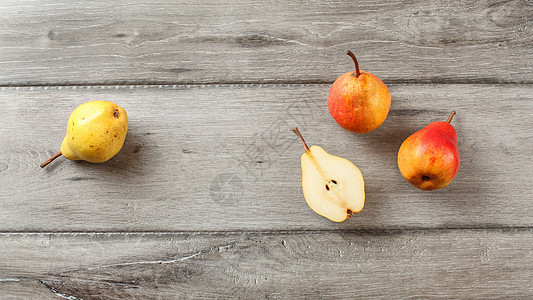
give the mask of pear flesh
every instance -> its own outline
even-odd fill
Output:
[[[346,159],[329,154],[319,146],[313,146],[309,149],[301,137],[307,152],[301,155],[302,178],[302,186],[305,199],[310,208],[318,214],[336,222],[341,222],[352,216],[352,214],[359,212],[363,209],[365,197],[364,184],[363,176],[358,168],[352,163]],[[296,128],[295,132],[299,133]]]

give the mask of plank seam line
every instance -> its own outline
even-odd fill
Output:
[[[120,89],[168,89],[172,88],[189,89],[196,88],[219,87],[271,87],[288,86],[286,87],[295,86],[316,86],[329,85],[332,83],[263,83],[249,83],[245,84],[231,83],[215,83],[211,84],[123,84],[125,85],[117,84],[106,84],[84,85],[35,85],[13,86],[0,86],[0,90],[58,90],[95,89],[107,90]]]
[[[39,89],[43,90],[80,89],[116,89],[161,88],[193,88],[216,87],[265,87],[288,86],[320,86],[325,85],[330,86],[334,81],[300,81],[286,82],[274,82],[270,83],[266,82],[224,82],[202,83],[112,83],[108,84],[104,83],[72,84],[52,84],[4,85],[0,85],[1,90]],[[461,81],[448,81],[444,82],[420,81],[391,80],[384,82],[388,85],[462,85],[466,86],[473,85],[486,85],[509,86],[519,86],[532,85],[533,81],[515,82],[483,81],[473,81],[469,82]]]
[[[321,230],[277,230],[223,231],[56,231],[58,232],[50,231],[4,231],[0,232],[0,237],[4,236],[33,235],[70,235],[74,236],[97,235],[109,236],[130,235],[198,235],[202,236],[217,235],[252,235],[257,234],[261,235],[286,234],[292,234],[296,235],[301,234],[325,234],[329,233],[336,234],[341,234],[345,233],[382,235],[391,234],[400,234],[422,232],[441,232],[464,231],[518,232],[525,231],[533,231],[533,226],[500,227],[496,226],[484,227],[448,227],[432,228],[428,227],[414,228],[367,229]]]

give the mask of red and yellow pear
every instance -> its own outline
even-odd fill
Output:
[[[409,136],[402,144],[398,153],[398,167],[403,177],[414,186],[422,190],[432,190],[444,188],[450,184],[458,172],[460,165],[460,156],[458,146],[458,137],[455,129],[450,123],[456,111],[453,111],[446,122],[439,121],[431,123],[422,129]]]
[[[353,60],[355,64],[355,71],[348,72],[337,78],[331,87],[328,98],[328,105],[330,113],[337,123],[343,128],[349,131],[359,133],[367,133],[376,129],[384,122],[388,114],[391,103],[391,95],[386,85],[376,76],[371,73],[360,70],[357,59],[351,51],[346,52]]]

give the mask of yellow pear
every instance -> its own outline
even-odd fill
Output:
[[[124,143],[128,127],[128,120],[126,112],[123,108],[109,101],[91,101],[78,106],[70,115],[67,126],[67,132],[60,147],[60,151],[42,164],[42,168],[58,157],[62,155],[68,159],[73,160],[83,160],[94,163],[101,163],[110,159],[120,151]]]
[[[310,208],[318,214],[336,222],[341,222],[345,220],[363,209],[365,197],[364,184],[363,176],[358,168],[348,160],[329,154],[319,146],[308,147],[297,127],[292,129],[299,137],[305,149],[305,153],[301,155],[302,178],[302,186],[305,199]]]

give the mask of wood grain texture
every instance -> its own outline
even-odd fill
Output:
[[[533,204],[531,200],[533,180],[533,82],[530,75],[533,58],[533,3],[529,1],[313,1],[226,1],[64,1],[9,0],[0,2],[0,216],[0,299],[59,299],[324,298],[377,299],[430,298],[533,299]],[[341,225],[312,213],[302,197],[300,159],[303,149],[290,128],[298,126],[309,144],[323,146],[326,151],[353,161],[364,173],[367,200],[364,210]],[[95,99],[115,101],[128,111],[130,126],[124,149],[106,164],[74,162],[61,158],[42,170],[38,165],[59,149],[70,112],[81,103]],[[398,147],[407,136],[433,121],[444,120],[453,108],[458,113],[452,122],[459,134],[461,169],[449,188],[432,192],[421,192],[402,179],[396,164]],[[364,136],[343,131],[329,115],[326,101],[331,81],[354,67],[344,52],[350,48],[358,56],[361,68],[377,75],[389,85],[393,104],[386,122],[377,130]]]
[[[464,83],[503,82],[530,83],[533,54],[533,4],[529,1],[392,1],[171,1],[92,1],[88,2],[58,1],[53,2],[12,0],[0,3],[0,85],[97,84],[134,83],[228,83],[232,82],[271,83],[331,82],[341,74],[352,69],[352,62],[344,53],[348,48],[356,52],[363,70],[371,71],[387,82]]]
[[[0,278],[0,288],[1,298],[7,300],[32,299],[52,300],[56,300],[61,299],[60,293],[54,293],[49,289],[45,287],[41,281],[32,279],[31,280],[16,278]],[[73,298],[72,298],[69,300],[78,300]]]
[[[533,207],[531,188],[533,149],[533,87],[528,85],[391,85],[390,89],[393,96],[391,112],[383,125],[372,133],[361,135],[346,132],[333,121],[327,109],[328,85],[265,85],[179,86],[158,86],[7,88],[0,89],[0,104],[4,110],[0,124],[0,180],[1,192],[0,231],[220,231],[357,229],[390,228],[476,228],[527,227],[533,225]],[[366,185],[366,204],[363,211],[340,225],[317,215],[308,208],[302,196],[300,160],[303,149],[291,129],[296,124],[310,145],[322,145],[327,152],[350,159],[362,170]],[[68,116],[77,105],[92,99],[112,100],[126,109],[131,123],[124,149],[105,165],[75,162],[60,158],[45,169],[40,169],[39,164],[57,151],[63,137]],[[444,189],[431,192],[420,191],[405,181],[397,169],[397,151],[403,139],[431,122],[446,119],[453,108],[458,112],[452,123],[458,131],[461,156],[461,169],[452,184]]]
[[[71,299],[113,299],[238,298],[243,299],[304,297],[309,298],[444,298],[494,299],[499,298],[530,298],[533,294],[533,273],[531,245],[533,241],[533,232],[529,230],[492,231],[478,230],[451,231],[310,233],[302,234],[241,234],[219,235],[133,234],[59,234],[4,235],[0,239],[0,273],[11,281],[0,281],[0,289],[3,295],[28,295],[30,291],[37,295],[60,294]]]

